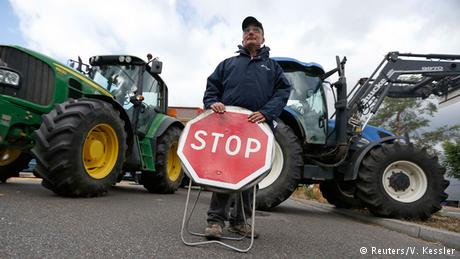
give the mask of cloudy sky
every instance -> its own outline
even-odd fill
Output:
[[[116,0],[109,1],[95,0],[0,0],[0,24],[2,28],[1,44],[16,44],[28,47],[51,56],[63,62],[79,55],[85,59],[93,55],[104,54],[130,54],[145,58],[149,52],[164,62],[162,76],[169,87],[170,105],[181,106],[200,106],[207,77],[221,60],[232,55],[241,41],[241,22],[248,14],[256,17],[264,24],[266,45],[270,47],[272,56],[288,56],[304,61],[312,61],[322,64],[326,71],[335,66],[335,55],[348,56],[346,71],[350,86],[362,77],[369,76],[387,52],[392,51],[419,53],[443,53],[460,54],[460,15],[460,0],[414,0],[360,1],[356,0],[306,1],[268,1],[246,0],[221,1],[213,0]],[[460,103],[441,109],[433,123],[437,125],[460,123]]]

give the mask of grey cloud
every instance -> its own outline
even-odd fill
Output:
[[[333,68],[335,55],[348,55],[347,75],[351,86],[361,77],[368,76],[387,52],[393,50],[417,52],[459,53],[460,37],[458,32],[460,1],[452,0],[432,0],[418,1],[414,0],[362,1],[355,0],[341,1],[304,1],[300,0],[270,1],[255,0],[251,1],[237,0],[230,2],[210,0],[188,0],[166,1],[134,0],[129,2],[89,0],[59,1],[50,0],[32,1],[10,0],[21,25],[21,32],[28,46],[62,60],[78,55],[87,56],[111,53],[131,53],[143,57],[150,52],[164,61],[164,77],[170,88],[170,105],[200,106],[206,78],[223,58],[233,55],[237,45],[241,40],[241,20],[248,15],[254,15],[265,25],[267,45],[271,47],[273,56],[289,56],[305,61],[314,61],[323,65],[326,70]]]

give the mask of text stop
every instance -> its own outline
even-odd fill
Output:
[[[211,132],[211,134],[204,130],[199,130],[194,133],[194,138],[197,142],[190,144],[191,148],[198,151],[203,150],[212,143],[211,153],[219,152],[223,148],[229,156],[234,156],[241,152],[244,145],[244,157],[249,158],[252,153],[258,153],[261,149],[261,142],[257,139],[248,137],[248,138],[242,140],[239,136],[235,135],[231,135],[227,137],[225,134],[216,132]]]

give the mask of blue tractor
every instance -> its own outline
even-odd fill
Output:
[[[442,96],[460,88],[460,56],[432,54],[424,55],[389,52],[370,77],[361,79],[348,94],[344,70],[347,59],[336,57],[337,67],[327,72],[319,64],[302,62],[292,58],[273,58],[280,64],[293,87],[288,103],[279,118],[275,132],[276,141],[275,150],[275,157],[272,169],[265,179],[260,183],[256,202],[258,209],[267,210],[278,205],[288,198],[299,184],[310,184],[319,183],[322,194],[330,203],[340,208],[354,208],[367,207],[373,214],[385,217],[426,219],[441,208],[441,204],[447,197],[445,190],[449,183],[444,178],[444,170],[439,164],[437,157],[430,155],[424,150],[417,149],[408,139],[395,135],[388,131],[368,125],[369,120],[377,111],[385,97],[399,98],[403,97],[426,98],[432,94]],[[327,107],[326,90],[330,86],[333,90],[335,110],[331,117]],[[330,76],[337,73],[338,81],[331,83],[327,81]]]

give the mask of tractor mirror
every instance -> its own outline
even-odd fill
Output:
[[[156,74],[161,74],[162,70],[162,62],[158,60],[153,60],[151,63],[151,73]]]

